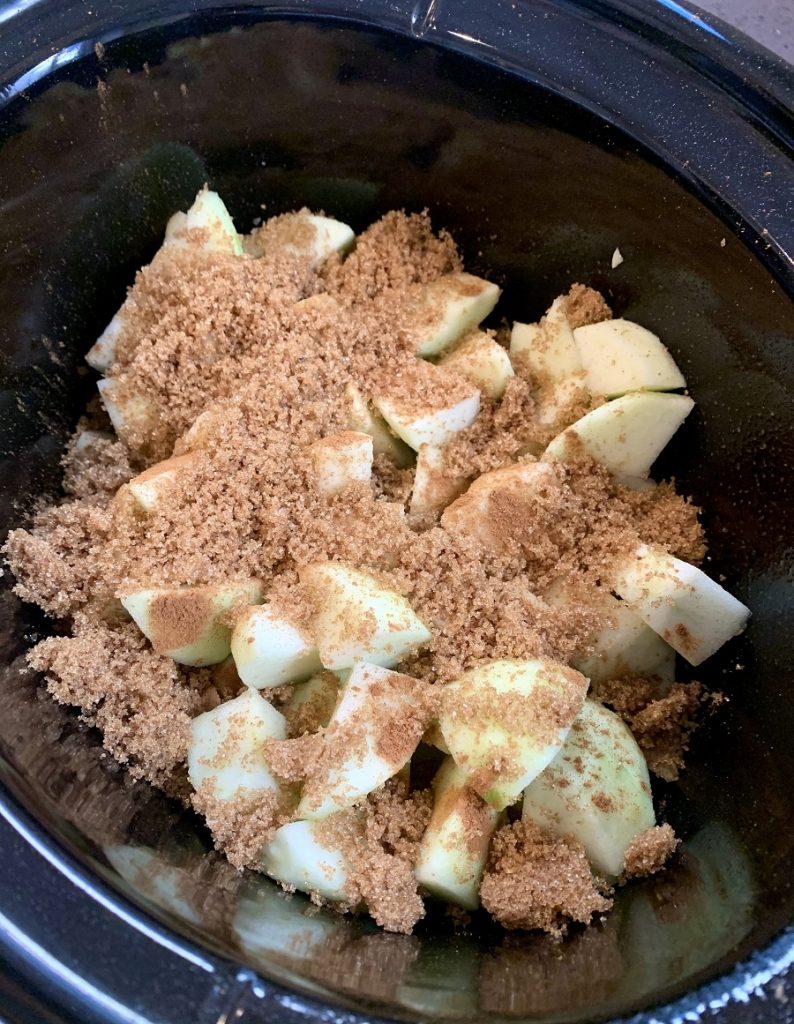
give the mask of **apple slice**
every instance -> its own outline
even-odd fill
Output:
[[[218,194],[205,186],[197,195],[192,205],[186,213],[178,212],[172,216],[167,225],[164,244],[185,247],[195,247],[207,252],[227,253],[235,255],[243,255],[243,246],[228,210]]]
[[[170,458],[152,466],[128,482],[129,490],[144,512],[151,514],[156,512],[159,503],[184,473],[188,471],[197,464],[199,457],[197,453],[189,453]]]
[[[327,823],[301,820],[291,822],[279,828],[270,842],[265,846],[262,856],[262,866],[269,875],[283,884],[306,893],[316,893],[329,901],[343,901],[351,898],[352,892],[350,884],[351,866],[347,858],[333,839]]]
[[[309,446],[309,454],[312,461],[315,482],[319,493],[328,496],[334,495],[355,483],[370,483],[372,475],[373,449],[373,438],[367,433],[349,431],[318,439]]]
[[[375,665],[359,662],[351,672],[324,735],[322,750],[315,766],[305,783],[296,814],[300,818],[319,819],[352,806],[401,770],[412,756],[433,714],[428,685],[420,680]]]
[[[230,654],[231,629],[219,621],[223,614],[240,605],[246,605],[262,600],[262,586],[257,580],[251,580],[236,584],[219,584],[195,587],[164,587],[143,589],[120,595],[121,603],[158,653],[166,655],[178,663],[193,666],[205,666],[220,663]]]
[[[307,209],[296,212],[280,215],[269,220],[249,237],[250,243],[249,252],[257,256],[283,253],[309,259],[313,267],[319,267],[331,254],[345,252],[354,244],[355,234],[349,226],[335,219],[310,213]]]
[[[490,335],[481,331],[476,331],[466,336],[452,351],[444,354],[438,363],[446,368],[463,376],[489,398],[495,400],[501,398],[509,381],[515,374],[506,350]]]
[[[314,732],[327,726],[338,702],[342,682],[337,674],[330,671],[320,671],[305,682],[295,685],[291,696],[282,711],[288,721],[290,736],[298,736],[310,732]]]
[[[728,640],[742,632],[750,614],[749,609],[699,569],[657,548],[641,545],[633,556],[618,567],[612,581],[612,588],[641,619],[692,665],[697,666],[717,651]]]
[[[208,789],[213,799],[232,802],[238,798],[260,794],[267,789],[280,794],[280,786],[271,772],[264,755],[266,741],[270,739],[285,739],[287,731],[285,718],[255,691],[249,689],[240,696],[194,718],[191,724],[191,737],[188,753],[188,774],[195,791]]]
[[[89,450],[98,443],[103,442],[113,442],[116,438],[109,432],[86,429],[78,432],[73,443],[73,450],[78,453]]]
[[[495,306],[502,291],[497,285],[467,273],[460,272],[444,276],[424,286],[420,300],[420,307],[411,330],[416,339],[416,354],[423,357],[436,355],[485,319]]]
[[[348,410],[348,425],[351,430],[367,434],[372,437],[374,454],[384,454],[400,468],[405,468],[413,464],[415,454],[406,444],[391,431],[383,418],[373,413],[367,401],[355,385],[349,383],[344,391]]]
[[[445,471],[443,448],[427,445],[418,450],[414,481],[410,502],[410,512],[415,516],[439,511],[447,506],[464,491],[468,483],[469,477],[450,475]]]
[[[479,906],[479,888],[488,854],[491,837],[502,815],[483,800],[467,783],[467,772],[449,756],[443,763],[434,780],[434,805],[431,817],[421,841],[415,869],[417,881],[435,897],[472,911]]]
[[[259,689],[276,687],[286,683],[302,681],[322,669],[316,645],[298,628],[281,616],[269,605],[254,605],[244,610],[237,619],[231,635],[230,647],[240,679],[247,685]]]
[[[473,423],[480,408],[480,391],[453,373],[418,358],[413,364],[409,364],[396,380],[374,397],[374,404],[391,428],[416,452],[424,445],[440,446]]]
[[[596,408],[553,439],[542,457],[547,461],[574,461],[581,452],[607,467],[615,476],[646,477],[653,463],[694,406],[694,402],[687,396],[652,392],[632,392]]]
[[[551,763],[525,790],[522,817],[561,837],[571,836],[581,844],[594,870],[612,881],[623,873],[624,856],[631,840],[656,824],[647,765],[643,755],[630,731],[620,717],[592,700],[586,700],[579,716],[573,724],[563,747]]]
[[[361,659],[386,668],[395,665],[414,649],[429,642],[433,636],[403,596],[384,586],[370,575],[337,563],[325,562],[305,566],[300,572],[300,579],[315,607],[311,631],[317,642],[322,666],[333,670],[349,668]]]
[[[511,332],[510,355],[525,360],[533,375],[544,385],[562,381],[581,372],[582,362],[566,312],[566,296],[559,296],[553,303],[539,324],[529,324],[515,323]]]
[[[629,675],[658,678],[667,683],[673,682],[675,677],[675,651],[622,601],[617,600],[608,590],[592,588],[578,593],[562,581],[558,581],[543,594],[544,599],[550,606],[562,606],[572,604],[583,604],[596,609],[613,622],[605,626],[590,639],[594,650],[588,655],[571,658],[571,665],[593,682],[600,682]]]
[[[126,301],[120,308],[100,335],[85,357],[86,362],[94,369],[104,375],[116,361],[118,343],[124,329],[125,311]]]
[[[101,401],[110,419],[117,436],[126,443],[149,434],[155,426],[159,417],[156,405],[146,397],[139,395],[129,395],[123,384],[113,378],[105,378],[96,382]]]
[[[686,387],[686,382],[669,352],[656,335],[637,324],[623,319],[613,319],[576,328],[573,333],[585,372],[587,386],[593,394],[615,397],[630,392],[644,389],[662,391]]]
[[[469,783],[486,801],[500,811],[516,801],[525,787],[550,763],[562,745],[585,700],[588,684],[584,676],[565,665],[546,659],[525,660],[500,660],[471,670],[443,688],[441,710],[438,718],[442,734],[456,763],[468,773]]]

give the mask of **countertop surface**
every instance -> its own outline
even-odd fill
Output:
[[[698,0],[698,6],[705,11],[718,16],[728,23],[738,28],[764,46],[787,59],[790,63],[794,64],[794,0]]]

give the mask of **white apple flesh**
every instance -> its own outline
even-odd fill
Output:
[[[515,323],[511,332],[510,355],[526,362],[534,377],[542,384],[551,384],[562,381],[581,372],[582,365],[575,339],[566,314],[566,300],[563,295],[555,300],[539,324],[529,324]]]
[[[118,437],[125,442],[137,439],[149,433],[157,423],[158,413],[156,405],[144,396],[127,394],[126,389],[114,378],[104,378],[96,383],[102,404]]]
[[[283,884],[306,893],[316,893],[329,901],[341,901],[349,898],[351,865],[335,843],[324,840],[323,832],[326,828],[326,824],[312,821],[298,820],[281,826],[264,848],[262,856],[262,866],[269,875]]]
[[[394,432],[417,452],[423,445],[440,446],[471,425],[479,412],[481,392],[468,382],[442,368],[418,359],[415,364],[390,386],[383,389],[373,400],[375,406]],[[419,401],[417,395],[423,396]]]
[[[280,615],[269,605],[254,605],[245,609],[237,619],[231,635],[230,647],[240,679],[247,685],[259,689],[276,687],[287,683],[303,681],[321,668],[317,645],[299,629]]]
[[[444,276],[426,285],[422,292],[419,309],[412,330],[416,340],[416,354],[423,357],[434,356],[460,338],[489,315],[498,301],[501,291],[497,285],[466,273],[456,273]]]
[[[309,446],[309,453],[312,465],[315,484],[320,494],[327,496],[336,495],[354,483],[371,483],[373,456],[373,438],[367,433],[348,431],[318,439]]]
[[[186,213],[177,213],[170,219],[166,228],[165,244],[187,247],[195,247],[207,252],[241,255],[243,251],[242,243],[228,210],[218,194],[204,187],[197,195],[193,203]]]
[[[144,512],[151,514],[156,512],[159,504],[184,474],[196,466],[199,457],[195,452],[179,456],[175,456],[154,465],[128,482],[128,489]]]
[[[579,327],[573,333],[585,372],[587,386],[593,394],[613,397],[642,389],[665,391],[686,387],[686,382],[669,352],[656,335],[637,324],[623,319],[614,319]]]
[[[348,383],[345,390],[345,397],[348,413],[348,427],[353,431],[369,434],[373,440],[373,451],[375,455],[382,454],[388,457],[399,468],[405,468],[413,464],[414,454],[401,438],[397,437],[390,429],[383,418],[372,411],[369,404],[356,386]]]
[[[443,448],[427,445],[418,450],[414,480],[410,503],[410,512],[414,515],[421,515],[439,511],[447,506],[464,491],[468,482],[468,477],[449,474],[446,469]]]
[[[464,377],[480,390],[482,394],[493,400],[501,398],[510,380],[515,374],[507,352],[495,339],[485,332],[477,331],[465,337],[452,351],[445,352],[438,364]]]

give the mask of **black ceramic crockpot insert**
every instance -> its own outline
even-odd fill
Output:
[[[792,920],[793,703],[791,699],[792,548],[791,501],[794,355],[790,214],[794,178],[784,136],[787,70],[709,35],[637,6],[553,2],[481,5],[461,4],[445,23],[443,5],[329,3],[322,5],[263,5],[190,15],[139,5],[98,14],[82,4],[47,12],[0,37],[7,85],[0,121],[0,434],[3,531],[22,522],[40,496],[58,494],[58,452],[96,383],[81,359],[161,240],[165,220],[207,181],[222,194],[242,231],[257,217],[308,204],[361,228],[391,208],[423,209],[458,238],[468,267],[504,285],[503,316],[534,320],[572,280],[602,288],[617,312],[656,330],[672,350],[699,405],[656,467],[702,506],[710,545],[706,569],[753,608],[748,630],[693,675],[731,698],[726,710],[698,735],[680,783],[656,788],[659,806],[685,840],[682,854],[663,876],[627,887],[608,920],[557,945],[537,936],[506,935],[478,916],[461,936],[436,907],[411,937],[382,934],[371,923],[308,911],[302,896],[288,900],[267,881],[238,875],[212,853],[204,826],[146,786],[129,782],[73,714],[52,704],[23,666],[24,650],[56,626],[3,590],[0,739],[2,783],[0,918],[7,961],[2,988],[8,1020],[159,1021],[408,1019],[585,1021],[607,1019],[684,999],[656,1012],[663,1021],[713,1009],[785,964],[791,946],[781,930]],[[785,992],[770,987],[757,1020],[783,1021]],[[729,982],[699,987],[762,948]],[[307,11],[349,14],[348,20],[296,18]],[[751,1010],[727,1007],[724,1019],[749,1021]],[[616,246],[626,262],[610,269]]]

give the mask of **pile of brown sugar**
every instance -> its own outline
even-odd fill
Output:
[[[277,220],[246,239],[246,257],[167,246],[139,274],[126,302],[116,364],[108,371],[116,399],[138,399],[147,413],[115,439],[98,401],[92,402],[64,456],[64,500],[36,512],[28,529],[12,530],[5,549],[21,596],[63,622],[66,634],[44,640],[29,653],[30,665],[45,674],[51,694],[101,729],[108,749],[136,775],[185,797],[185,763],[191,718],[241,691],[233,666],[189,670],[154,652],[119,606],[118,594],[140,587],[260,580],[268,599],[298,624],[309,612],[298,586],[299,568],[329,558],[367,569],[405,596],[433,633],[431,644],[396,668],[431,685],[450,681],[468,668],[499,658],[545,657],[564,662],[586,652],[603,619],[589,604],[550,607],[539,596],[558,576],[596,585],[613,560],[643,540],[697,563],[705,551],[696,509],[667,483],[642,492],[618,485],[603,468],[585,461],[554,467],[555,487],[524,505],[505,508],[499,550],[442,527],[434,516],[411,517],[408,502],[415,472],[376,457],[373,486],[357,484],[330,498],[318,493],[306,447],[319,438],[349,429],[349,385],[368,398],[386,389],[411,388],[416,368],[414,331],[422,286],[462,267],[452,238],[433,233],[427,214],[390,213],[361,234],[347,258],[331,256],[319,268],[298,255],[268,253],[268,242],[286,228]],[[576,848],[515,828],[498,839],[483,894],[485,905],[510,927],[512,920],[507,884],[518,858],[540,867],[521,904],[524,924],[558,930],[561,916],[581,921],[609,906]],[[407,930],[423,912],[410,867],[429,799],[398,788],[369,799],[367,817],[354,836],[363,873],[357,884],[377,921]],[[445,474],[468,480],[512,462],[530,461],[553,433],[579,415],[574,407],[563,424],[541,424],[535,417],[535,384],[528,370],[519,366],[500,401],[482,400],[478,417],[445,448]],[[217,841],[237,864],[250,864],[278,818],[274,807],[237,808],[233,815],[199,795],[196,804],[208,815]],[[124,484],[159,459],[195,452],[151,516],[142,514]],[[651,745],[659,774],[673,778],[689,735],[696,704],[675,692],[677,727]],[[566,300],[572,324],[588,323],[611,315],[602,295],[575,284]],[[559,896],[550,896],[545,865],[559,861],[568,865]],[[650,701],[626,714],[630,726],[647,736]],[[285,749],[284,774],[300,771],[289,760],[311,759],[311,744]],[[318,726],[308,708],[288,741],[296,741]],[[438,376],[452,397],[461,390],[460,378],[439,367]]]

